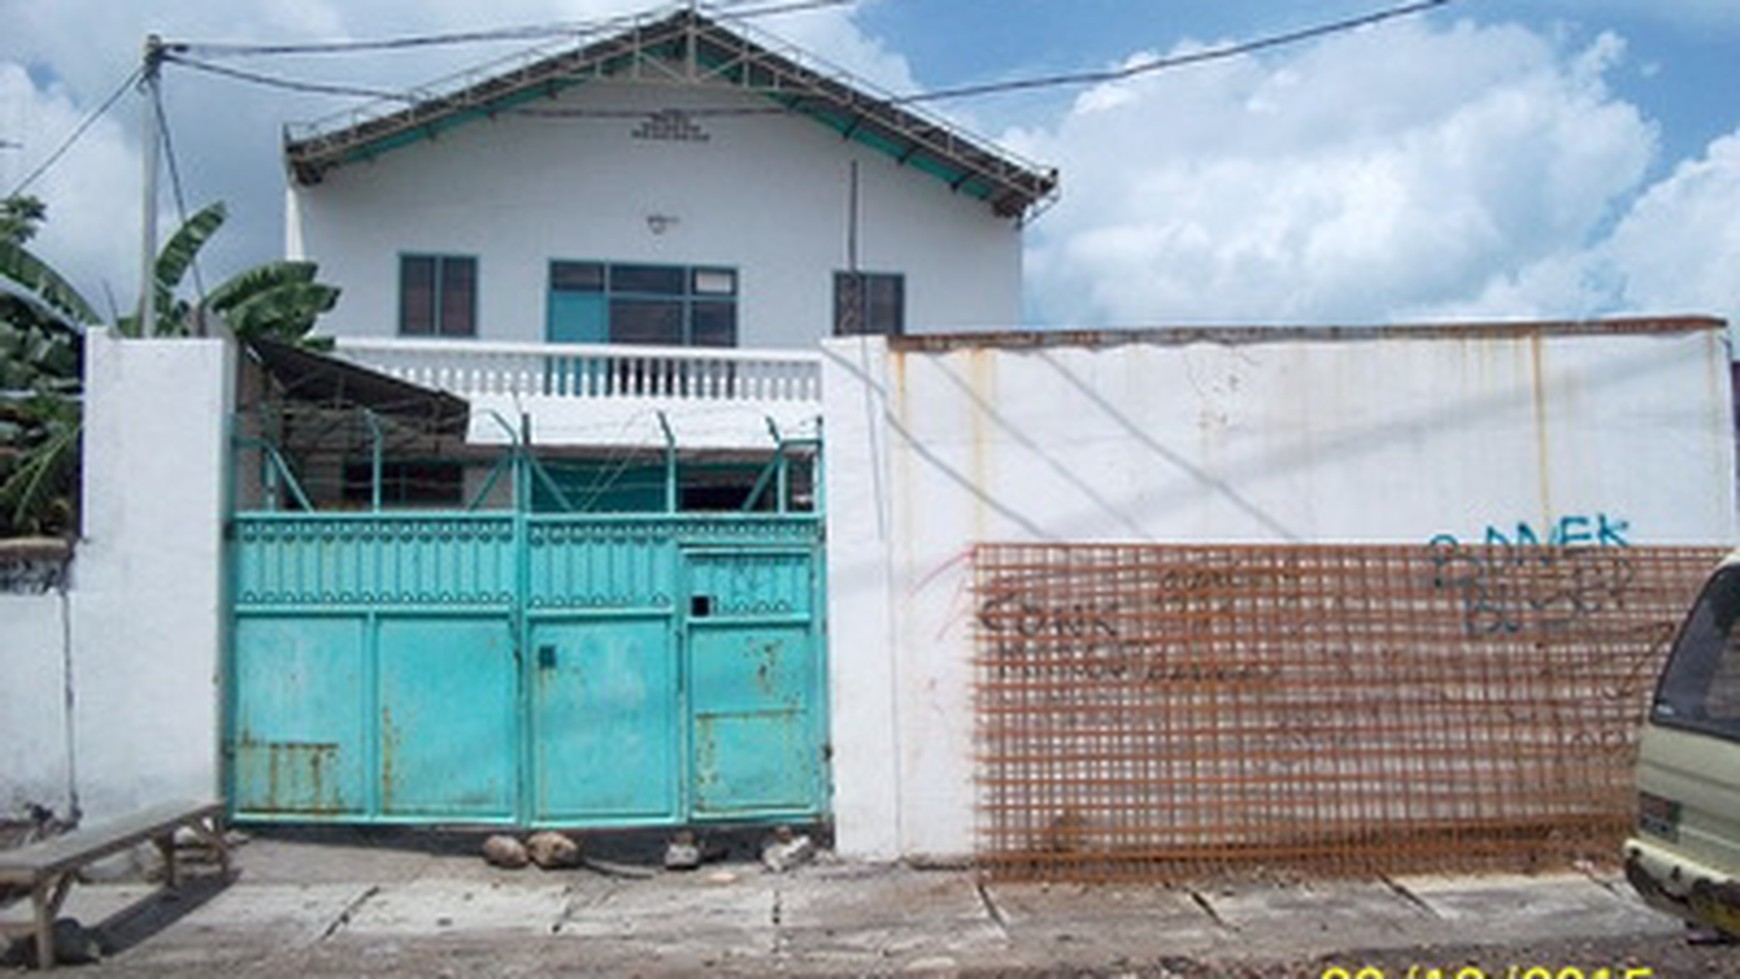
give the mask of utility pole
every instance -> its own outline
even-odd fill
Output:
[[[158,85],[163,52],[162,38],[151,33],[144,39],[143,66],[139,87],[143,97],[142,155],[143,159],[142,227],[140,289],[139,336],[148,338],[154,335],[156,326],[155,293],[155,262],[157,250],[157,212],[160,142],[158,130]]]

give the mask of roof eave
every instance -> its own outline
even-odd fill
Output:
[[[1056,195],[1057,171],[1037,169],[932,120],[800,64],[699,14],[683,9],[667,17],[591,44],[565,51],[440,96],[413,103],[400,110],[301,139],[285,134],[284,153],[289,176],[299,187],[319,184],[330,169],[372,158],[399,145],[534,98],[551,97],[566,88],[594,78],[611,77],[611,63],[675,41],[708,46],[721,62],[707,69],[706,79],[729,79],[738,70],[752,84],[758,71],[766,80],[766,90],[741,85],[839,130],[819,114],[824,111],[843,113],[848,121],[842,136],[874,146],[871,137],[906,148],[897,158],[903,164],[925,157],[949,173],[946,179],[954,190],[978,184],[971,192],[1000,216],[1019,219]]]

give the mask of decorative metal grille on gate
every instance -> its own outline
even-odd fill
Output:
[[[1667,547],[990,545],[975,549],[981,864],[994,876],[1062,879],[1175,878],[1211,873],[1280,871],[1340,874],[1554,863],[1585,856],[1612,858],[1632,815],[1631,770],[1637,726],[1678,622],[1721,550]]]

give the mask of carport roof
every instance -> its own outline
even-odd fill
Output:
[[[269,375],[282,386],[284,395],[297,401],[330,405],[360,406],[429,434],[464,437],[470,413],[468,402],[456,396],[403,381],[334,357],[266,338],[255,338],[244,342],[247,349]]]

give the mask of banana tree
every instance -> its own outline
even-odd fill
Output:
[[[308,346],[326,345],[308,335],[319,315],[330,310],[337,301],[339,289],[316,281],[318,267],[314,262],[291,260],[266,262],[238,273],[195,302],[176,295],[199,252],[227,219],[227,210],[221,201],[201,209],[182,224],[162,247],[154,265],[155,336],[203,335],[212,331],[215,319],[222,322],[236,337],[244,339],[263,336]],[[123,335],[139,336],[141,325],[138,315],[123,317],[116,326]]]
[[[80,420],[82,341],[84,329],[103,322],[95,308],[60,274],[25,247],[43,218],[43,206],[32,198],[17,197],[0,200],[0,537],[24,533],[74,533]],[[315,262],[273,261],[244,270],[193,301],[177,295],[200,250],[224,223],[228,213],[220,201],[200,210],[174,231],[155,259],[151,298],[155,311],[154,336],[171,337],[213,333],[221,325],[239,338],[268,337],[312,348],[328,347],[331,341],[309,335],[318,317],[334,306],[340,290],[318,281]],[[140,317],[131,314],[115,321],[118,333],[137,337],[141,332]]]

